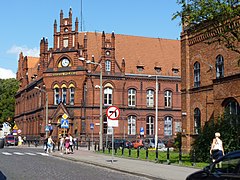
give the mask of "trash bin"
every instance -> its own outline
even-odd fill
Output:
[[[4,148],[4,138],[0,138],[0,149],[3,148]]]

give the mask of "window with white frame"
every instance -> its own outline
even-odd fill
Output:
[[[147,90],[147,107],[153,107],[154,105],[154,91],[152,90]]]
[[[216,59],[216,77],[217,79],[220,78],[224,77],[224,60],[222,55],[218,55]]]
[[[200,63],[199,62],[195,62],[194,65],[194,87],[199,87],[200,85]]]
[[[60,88],[54,88],[54,105],[58,105],[60,102],[59,89]]]
[[[164,96],[165,108],[171,108],[172,106],[172,91],[168,90],[166,90],[164,94]]]
[[[66,105],[67,89],[68,88],[64,87],[62,89],[62,103]]]
[[[164,136],[172,136],[172,117],[170,116],[166,116],[164,119]]]
[[[136,90],[134,89],[129,89],[128,92],[128,106],[136,106]]]
[[[201,113],[199,109],[200,108],[195,108],[194,111],[194,132],[195,134],[199,134],[200,133],[201,123]]]
[[[111,70],[111,61],[110,60],[106,60],[105,63],[105,70],[106,72],[110,72]]]
[[[175,131],[176,133],[181,132],[182,132],[182,126],[181,122],[175,122]]]
[[[104,104],[105,106],[109,106],[112,105],[112,92],[113,92],[112,88],[108,87],[104,89]]]
[[[74,99],[75,93],[75,89],[76,88],[72,87],[70,89],[70,105],[74,105]]]
[[[135,135],[136,133],[136,116],[129,116],[128,119],[128,135]]]
[[[154,117],[152,116],[148,116],[146,122],[146,134],[149,135],[153,135],[154,133]]]

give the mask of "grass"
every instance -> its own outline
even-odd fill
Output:
[[[124,154],[122,154],[122,149],[117,149],[117,153],[116,154],[114,149],[114,156],[122,157],[127,158],[137,159],[155,162],[165,164],[171,164],[183,166],[199,168],[202,168],[208,165],[210,163],[200,162],[195,162],[197,163],[192,162],[189,154],[183,153],[182,154],[182,158],[180,162],[179,159],[179,152],[174,151],[170,151],[169,154],[169,160],[167,160],[167,152],[158,151],[158,157],[156,160],[156,153],[155,149],[149,149],[148,152],[148,158],[146,158],[146,150],[144,149],[140,149],[139,152],[139,158],[138,155],[137,149],[131,149],[131,153],[129,156],[129,149],[124,149]],[[112,151],[107,149],[103,154],[112,155]]]

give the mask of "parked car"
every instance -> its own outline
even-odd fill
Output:
[[[138,148],[144,148],[144,140],[142,139],[138,139],[140,140],[136,140],[132,141],[133,148],[137,149]]]
[[[132,148],[133,146],[131,142],[125,139],[114,139],[114,149],[124,148],[122,147],[127,148]],[[111,150],[112,146],[112,141],[109,141],[108,144],[108,148],[110,148]]]
[[[144,147],[151,148],[155,148],[155,138],[146,138],[144,141]],[[158,145],[157,143],[158,149],[160,149],[165,148],[165,144],[163,143],[161,139],[158,139]]]
[[[5,145],[7,146],[14,145],[12,146],[17,146],[18,144],[18,138],[12,135],[7,135],[5,138]]]
[[[189,175],[186,179],[187,180],[198,180],[202,179],[207,180],[233,180],[240,179],[240,150],[239,150],[227,154],[214,162],[208,166],[207,166],[201,170],[193,173]]]

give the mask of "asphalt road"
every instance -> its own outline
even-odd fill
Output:
[[[0,150],[0,180],[36,180],[40,179],[49,180],[59,180],[63,179],[65,180],[69,179],[74,180],[108,180],[142,180],[147,179],[145,178],[119,172],[82,163],[70,161],[55,157],[48,154],[44,153],[42,149],[38,148],[28,148],[10,147],[6,147]]]

